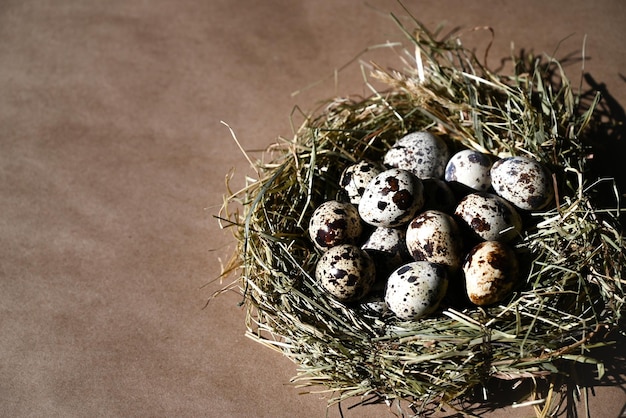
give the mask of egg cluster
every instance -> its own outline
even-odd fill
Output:
[[[544,166],[532,158],[519,156],[499,159],[467,148],[452,154],[444,139],[426,131],[409,133],[397,141],[384,155],[381,162],[361,161],[347,167],[340,176],[338,199],[324,202],[313,213],[309,223],[309,237],[323,253],[317,264],[315,274],[317,282],[332,296],[342,302],[359,303],[395,314],[400,319],[413,320],[429,315],[437,309],[447,294],[464,292],[471,303],[482,306],[496,303],[507,297],[514,287],[519,275],[519,263],[511,243],[522,235],[524,213],[546,208],[554,198],[552,176]],[[451,284],[454,277],[462,277],[461,285]]]

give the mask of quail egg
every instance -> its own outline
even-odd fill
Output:
[[[388,277],[390,273],[410,259],[406,246],[406,230],[396,228],[376,227],[361,247],[364,250],[371,256],[375,263],[377,274],[377,282],[381,282]]]
[[[342,244],[328,249],[322,256],[317,263],[315,271],[316,280],[322,288],[338,301],[345,302],[355,301],[365,296],[369,291],[375,280],[376,273],[374,264],[369,255],[358,247],[350,244]]]
[[[466,149],[458,152],[451,157],[447,164],[445,172],[445,180],[449,182],[455,182],[463,185],[478,191],[487,191],[491,186],[491,180],[490,171],[492,164],[492,158],[488,155],[474,150]]]
[[[367,161],[360,161],[345,168],[340,177],[339,184],[342,189],[346,194],[349,200],[353,204],[358,205],[368,183],[377,175],[381,173],[383,169],[380,165]]]
[[[406,233],[404,229],[381,227],[376,227],[362,246],[362,249],[390,254],[405,254],[405,239]]]
[[[498,241],[486,241],[480,243],[473,248],[467,256],[462,268],[464,273],[468,296],[471,302],[477,305],[490,305],[501,301],[509,295],[516,284],[518,279],[519,267],[515,252],[506,244]]]
[[[385,296],[385,301],[389,310],[393,312],[398,318],[406,320],[416,320],[432,313],[438,308],[447,290],[448,284],[447,270],[441,265],[424,261],[415,261],[404,265],[393,272],[388,279]]]
[[[449,151],[445,141],[429,132],[423,131],[406,134],[401,138],[387,151],[383,157],[383,163],[389,167],[401,168],[413,172],[419,179],[438,178],[443,178],[446,165],[449,158]]]
[[[382,316],[388,313],[388,309],[387,305],[384,299],[384,295],[378,294],[366,296],[363,300],[359,301],[359,306],[364,313],[368,315]]]
[[[452,216],[440,211],[428,210],[420,214],[409,223],[406,234],[406,244],[409,252],[416,261],[427,261],[447,266],[451,271],[455,271],[459,269],[463,260],[463,251],[462,236],[459,228],[455,220]]]
[[[358,211],[355,206],[346,202],[341,202],[334,200],[330,200],[323,203],[317,207],[310,218],[308,230],[311,240],[315,243],[316,247],[323,250],[341,244],[355,244],[361,235],[363,227]]]
[[[522,220],[516,209],[507,201],[501,197],[491,193],[483,192],[477,192],[468,195],[463,198],[456,207],[455,214],[459,217],[461,222],[473,232],[480,239],[489,241],[490,240],[507,242],[520,235],[522,228]]]
[[[518,156],[505,158],[496,162],[491,169],[492,184],[495,192],[499,195],[507,200],[520,209],[533,211],[545,208],[552,200],[554,196],[554,191],[551,173],[538,161],[528,157]]]
[[[367,186],[359,204],[358,211],[363,221],[373,226],[396,227],[403,225],[411,220],[424,203],[422,181],[409,171],[397,168],[392,168],[377,175]]]

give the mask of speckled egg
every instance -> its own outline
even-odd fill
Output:
[[[378,164],[367,161],[360,161],[345,168],[340,177],[339,184],[341,188],[345,193],[347,197],[352,204],[358,205],[367,185],[374,177],[382,172],[383,168]]]
[[[317,248],[324,250],[340,244],[355,244],[361,235],[363,227],[358,211],[355,206],[349,203],[331,200],[325,202],[318,206],[310,218],[308,231],[311,239],[315,244]]]
[[[424,202],[422,181],[409,171],[396,168],[392,168],[379,174],[368,184],[359,204],[358,211],[363,221],[373,226],[396,227],[407,224],[422,207]]]
[[[554,191],[551,173],[539,162],[531,158],[520,156],[504,158],[496,162],[491,169],[492,184],[495,192],[500,196],[504,198],[520,209],[533,211],[543,209],[551,202],[554,197]]]
[[[507,244],[496,241],[485,241],[475,246],[467,256],[462,268],[465,278],[467,293],[471,302],[479,306],[488,305],[500,302],[508,296],[518,281],[519,267],[516,254]]]
[[[388,313],[388,307],[384,299],[384,295],[378,294],[373,295],[369,295],[359,302],[359,307],[364,314],[372,316],[376,316],[380,317]]]
[[[328,249],[321,257],[316,266],[315,274],[316,279],[320,286],[336,299],[343,302],[349,302],[358,300],[365,296],[369,291],[375,280],[376,273],[373,261],[367,253],[356,246],[349,244],[343,244]]]
[[[445,180],[449,182],[456,182],[477,191],[487,191],[491,186],[491,178],[490,171],[492,164],[492,158],[488,155],[474,150],[466,149],[454,154],[450,159],[447,164],[445,172]]]
[[[432,179],[426,179],[422,181],[424,192],[424,203],[423,210],[437,210],[452,214],[458,202],[450,186],[444,181],[440,179]]]
[[[483,192],[476,192],[466,196],[458,203],[455,213],[459,218],[462,223],[466,226],[480,239],[506,242],[518,237],[522,229],[522,220],[516,209],[507,201],[501,197],[491,193]]]
[[[364,250],[371,256],[375,263],[377,274],[377,280],[381,282],[388,277],[389,274],[401,265],[407,262],[410,258],[406,245],[406,230],[397,228],[376,227],[361,247]]]
[[[447,266],[451,271],[455,271],[459,269],[463,260],[463,244],[462,235],[456,222],[452,216],[440,211],[429,210],[420,214],[409,223],[406,234],[406,243],[408,251],[416,261],[427,261]]]
[[[362,249],[367,250],[381,252],[389,254],[398,254],[406,252],[405,241],[406,233],[404,229],[381,227],[377,227],[372,232],[362,246]]]
[[[386,288],[385,301],[388,307],[398,318],[406,320],[416,320],[432,313],[438,308],[446,292],[448,285],[447,269],[441,265],[424,261],[414,261],[399,268],[390,275]]]
[[[449,151],[445,141],[429,132],[421,131],[407,134],[398,140],[385,154],[383,158],[383,163],[389,167],[401,168],[413,172],[419,179],[438,178],[443,178],[445,168],[449,158]]]

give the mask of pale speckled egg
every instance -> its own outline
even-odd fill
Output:
[[[476,192],[466,196],[460,201],[455,210],[455,215],[457,215],[462,223],[466,225],[480,239],[506,242],[518,237],[522,229],[522,220],[516,209],[507,201],[501,197],[491,193],[483,192]]]
[[[309,235],[316,247],[323,250],[341,244],[354,244],[360,238],[363,227],[358,211],[355,206],[347,202],[340,202],[335,200],[331,200],[323,203],[316,208],[309,221]]]
[[[362,249],[367,250],[386,253],[387,254],[400,254],[405,253],[405,241],[406,233],[404,229],[381,227],[377,227],[372,232],[362,246]]]
[[[450,159],[447,164],[445,172],[445,180],[449,182],[456,182],[477,191],[487,191],[491,186],[491,179],[490,170],[492,166],[492,158],[488,155],[474,150],[466,149],[454,154]]]
[[[493,164],[491,171],[492,185],[495,192],[500,196],[504,198],[520,209],[533,211],[543,209],[551,202],[554,197],[554,190],[551,173],[538,161],[528,157],[520,156],[515,156],[502,159]]]
[[[360,301],[359,306],[363,313],[371,316],[373,315],[378,317],[383,316],[389,312],[388,307],[384,299],[384,295],[377,294],[375,295],[367,295],[364,299]]]
[[[410,221],[422,207],[424,202],[422,181],[409,171],[403,169],[393,168],[379,174],[368,184],[359,204],[358,211],[363,221],[373,226],[396,227],[403,225]]]
[[[368,254],[357,246],[349,244],[343,244],[328,249],[322,256],[317,263],[315,271],[315,277],[320,286],[338,301],[345,302],[355,301],[365,296],[369,291],[375,280],[376,273],[374,263]]]
[[[401,265],[407,262],[410,258],[406,245],[406,230],[397,228],[376,227],[361,247],[364,250],[371,256],[374,261],[377,272],[377,281],[381,282],[388,277],[389,274]]]
[[[378,164],[367,161],[360,161],[345,168],[340,177],[339,184],[341,188],[345,193],[349,200],[353,204],[358,205],[366,187],[373,178],[385,170]]]
[[[451,272],[458,270],[463,262],[463,241],[461,232],[455,220],[452,216],[440,211],[432,210],[428,210],[420,214],[409,223],[406,233],[406,245],[409,252],[416,261],[427,261],[447,266]]]
[[[406,320],[416,320],[433,313],[439,306],[448,288],[448,279],[446,267],[425,261],[414,261],[399,268],[390,275],[386,288],[385,299],[388,309],[394,313],[398,318]]]
[[[424,192],[424,203],[423,210],[439,210],[448,213],[453,213],[454,210],[458,202],[450,186],[444,181],[440,179],[430,179],[422,180]]]
[[[425,131],[420,131],[407,134],[401,138],[387,151],[383,157],[383,163],[388,167],[400,168],[411,171],[420,179],[437,178],[443,178],[445,168],[449,158],[449,150],[445,141],[429,132]]]
[[[471,302],[479,306],[488,305],[500,302],[508,296],[517,283],[519,274],[519,266],[516,254],[507,244],[496,241],[486,241],[478,244],[469,252],[462,267],[468,296]]]

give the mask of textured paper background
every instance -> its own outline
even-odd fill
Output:
[[[220,231],[213,217],[222,201],[225,174],[234,168],[236,185],[250,169],[221,120],[230,123],[246,150],[262,149],[280,135],[290,136],[289,116],[295,104],[310,111],[317,101],[338,94],[367,94],[357,63],[340,72],[336,89],[331,74],[366,47],[402,37],[387,13],[403,14],[397,2],[389,0],[258,1],[196,0],[170,1],[40,1],[0,1],[0,415],[10,417],[35,416],[58,417],[98,416],[323,417],[327,413],[324,395],[302,395],[287,383],[297,370],[289,360],[244,338],[244,317],[237,294],[225,294],[203,309],[207,299],[221,285],[211,282],[230,253],[231,233]],[[430,28],[444,22],[447,28],[491,26],[497,34],[489,56],[493,65],[521,48],[563,56],[579,53],[587,34],[585,67],[622,105],[626,103],[625,75],[626,3],[620,0],[593,2],[587,1],[442,1],[406,1],[415,16]],[[626,395],[620,367],[612,367],[610,377],[588,393],[593,417],[616,417],[623,411]],[[377,417],[394,416],[383,406],[344,409],[344,416]],[[529,408],[495,410],[493,417],[533,416]],[[467,42],[482,48],[490,37],[486,31],[469,32]],[[323,78],[328,81],[293,98],[291,93]],[[579,61],[566,69],[577,80]],[[331,407],[327,416],[340,416],[339,408]]]

